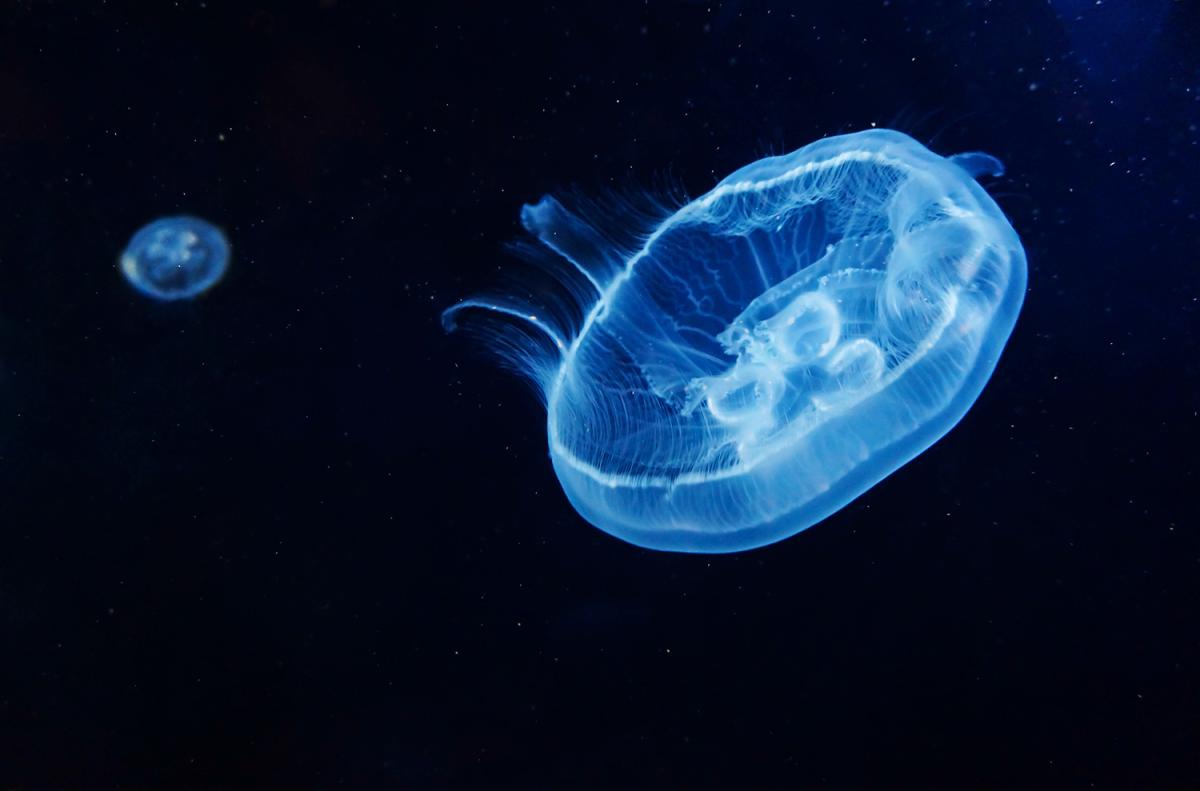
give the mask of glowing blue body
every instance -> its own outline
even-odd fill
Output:
[[[509,334],[502,349],[539,383],[547,403],[549,448],[555,471],[571,503],[586,519],[615,536],[648,548],[723,553],[757,547],[797,533],[838,510],[935,442],[962,418],[992,373],[1022,305],[1027,269],[1020,241],[1003,214],[972,177],[1002,172],[999,161],[977,152],[944,159],[898,131],[872,130],[822,140],[784,156],[761,159],[731,174],[707,194],[675,211],[629,251],[618,250],[549,196],[521,214],[527,228],[575,267],[595,292],[574,325],[567,310],[538,310],[502,297],[467,299],[444,314],[448,328],[465,308],[481,308],[528,323],[552,340],[549,345],[515,344]]]
[[[134,235],[120,258],[120,268],[127,280],[142,293],[160,300],[190,299],[203,292],[220,280],[229,264],[229,245],[221,231],[206,221],[191,216],[178,216],[159,219],[145,226]]]

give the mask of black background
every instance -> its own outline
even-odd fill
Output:
[[[544,787],[1195,788],[1200,781],[1200,526],[1198,522],[1200,13],[1187,1],[934,2],[437,4],[180,2],[10,4],[0,25],[0,787],[7,789]],[[982,148],[1005,160],[1009,175],[987,184],[1021,235],[1031,264],[1026,305],[994,378],[963,422],[930,450],[821,525],[768,548],[724,557],[655,553],[620,543],[581,521],[563,498],[546,455],[543,413],[531,391],[439,325],[439,311],[512,267],[520,204],[573,185],[585,193],[673,185],[694,197],[749,160],[873,124],[902,129],[944,154]],[[235,252],[227,279],[191,304],[157,304],[134,293],[114,267],[123,243],[145,221],[186,210],[225,227]]]

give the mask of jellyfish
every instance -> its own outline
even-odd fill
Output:
[[[933,444],[965,416],[995,368],[1023,301],[1027,262],[1018,235],[975,177],[1003,173],[999,160],[978,151],[944,158],[897,131],[875,129],[818,140],[787,155],[764,158],[744,166],[624,246],[549,195],[522,210],[523,226],[561,259],[565,282],[583,283],[564,298],[582,303],[534,306],[510,295],[471,297],[445,310],[442,322],[452,330],[471,312],[499,320],[484,323],[502,355],[530,378],[546,404],[549,457],[568,500],[585,520],[620,539],[651,549],[707,553],[746,551],[793,535],[829,517]]]
[[[229,262],[229,244],[220,230],[205,220],[189,216],[174,216],[155,220],[136,232],[120,257],[120,269],[128,281],[141,292],[156,299],[169,301],[193,298],[208,289],[221,279]]]

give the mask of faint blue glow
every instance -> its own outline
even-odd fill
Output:
[[[228,243],[221,231],[204,220],[189,216],[176,216],[155,220],[135,233],[120,258],[120,269],[129,282],[142,293],[160,300],[176,300],[192,298],[205,291],[221,279],[228,265],[230,252]]]
[[[497,319],[494,346],[537,384],[548,408],[548,442],[553,466],[570,501],[583,517],[609,533],[641,546],[677,551],[730,552],[761,546],[797,533],[835,512],[928,447],[958,422],[978,396],[996,365],[1023,301],[1027,266],[1019,239],[999,208],[972,178],[1004,172],[998,159],[976,151],[944,159],[895,130],[870,130],[819,141],[789,154],[755,161],[647,230],[626,250],[549,196],[522,211],[524,226],[564,260],[565,299],[557,306],[512,295],[470,298],[444,312],[444,323],[453,329],[463,311],[480,311]],[[532,328],[530,333],[512,333],[514,320]]]

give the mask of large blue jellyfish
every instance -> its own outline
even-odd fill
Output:
[[[972,179],[1003,172],[999,161],[981,152],[941,158],[901,132],[870,130],[821,140],[784,156],[763,158],[731,174],[705,195],[683,206],[628,249],[619,249],[550,196],[522,210],[523,224],[591,284],[594,296],[579,310],[539,310],[508,297],[470,298],[446,310],[443,321],[452,329],[464,310],[481,309],[531,326],[550,340],[538,346],[532,334],[499,333],[501,350],[535,380],[548,408],[548,442],[553,466],[570,501],[584,518],[619,538],[652,549],[725,553],[757,547],[791,536],[832,514],[931,445],[961,419],[987,382],[1016,321],[1026,286],[1026,261],[1019,239],[997,205]]]
[[[189,216],[175,216],[155,220],[135,233],[120,258],[121,271],[132,285],[146,295],[162,300],[177,300],[195,297],[219,281],[227,267],[229,259],[229,245],[221,231],[204,220]]]

